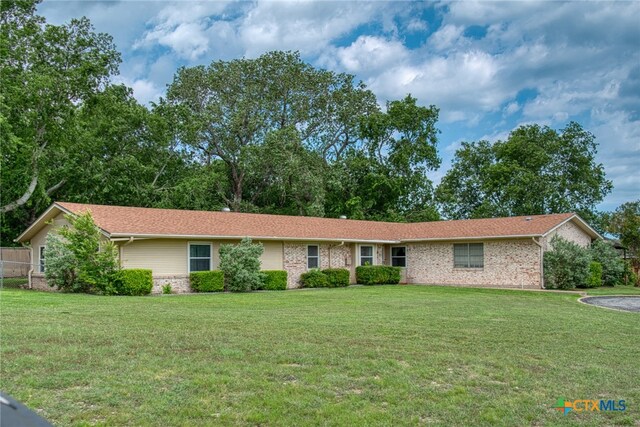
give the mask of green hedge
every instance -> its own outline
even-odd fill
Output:
[[[366,285],[391,284],[398,284],[400,281],[400,268],[398,267],[376,265],[374,266],[358,266],[356,269],[356,283]]]
[[[322,270],[322,273],[327,277],[328,283],[328,287],[347,287],[350,283],[350,275],[349,270],[345,269],[333,268]]]
[[[262,272],[264,275],[264,280],[262,286],[258,289],[265,290],[283,290],[287,289],[287,271],[283,270],[263,270]]]
[[[192,290],[196,292],[219,292],[224,291],[224,276],[222,271],[218,270],[213,270],[211,271],[202,271],[190,273],[190,285]]]
[[[326,274],[318,269],[313,269],[301,275],[301,282],[304,287],[308,288],[312,288],[329,287],[329,280]]]
[[[153,287],[152,271],[147,269],[124,269],[119,271],[118,276],[118,294],[123,295],[132,295],[137,296],[150,294]]]
[[[589,276],[585,287],[589,288],[593,288],[602,286],[603,266],[598,262],[592,261],[589,266]]]

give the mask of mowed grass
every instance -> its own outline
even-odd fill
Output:
[[[103,297],[6,289],[0,293],[0,319],[2,323],[0,388],[32,408],[57,425],[356,425],[638,425],[640,397],[640,314],[619,312],[578,303],[576,294],[467,289],[420,286],[380,286],[322,290],[148,297]],[[626,400],[626,412],[572,412],[565,416],[552,408],[558,398]]]

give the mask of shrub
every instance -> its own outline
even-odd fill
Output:
[[[74,292],[100,293],[109,295],[118,293],[119,282],[117,252],[116,246],[111,242],[104,240],[100,230],[95,223],[89,211],[77,216],[71,215],[65,215],[71,226],[62,227],[58,230],[59,236],[51,238],[52,249],[45,248],[45,259],[47,266],[51,265],[52,269],[48,276],[48,281],[61,289]],[[45,277],[47,273],[45,267]]]
[[[602,265],[598,262],[592,261],[589,266],[589,277],[585,285],[580,287],[594,288],[602,286],[602,277],[603,269]]]
[[[224,275],[222,271],[218,270],[214,270],[212,271],[199,271],[190,273],[190,286],[193,291],[198,292],[219,292],[224,291]]]
[[[283,290],[287,289],[287,279],[288,275],[286,270],[265,270],[261,272],[264,274],[264,280],[260,288],[260,289],[265,290]]]
[[[44,253],[46,267],[44,272],[46,280],[49,286],[56,287],[60,290],[74,292],[78,292],[75,288],[77,284],[76,279],[76,261],[73,253],[68,247],[62,237],[56,233],[52,232],[47,235]]]
[[[356,269],[356,283],[366,285],[391,284],[399,284],[401,275],[399,267],[386,266],[380,265],[376,265],[374,266],[358,266]]]
[[[553,249],[544,253],[544,277],[546,287],[552,289],[570,289],[583,286],[589,282],[591,257],[588,250],[572,242],[556,236],[551,241]]]
[[[153,287],[152,271],[147,269],[123,269],[119,271],[118,278],[118,294],[123,295],[141,296],[150,294]]]
[[[600,263],[602,268],[602,285],[609,286],[619,285],[624,283],[626,266],[624,261],[614,247],[608,242],[601,240],[596,240],[591,246],[590,250],[593,261]]]
[[[238,244],[229,244],[221,245],[219,252],[220,256],[220,269],[224,274],[225,285],[227,290],[233,292],[245,292],[260,288],[264,280],[264,276],[260,269],[260,257],[264,250],[262,244],[253,244],[250,238],[245,238]]]
[[[349,285],[350,281],[350,274],[348,269],[331,268],[322,270],[322,272],[327,278],[329,287],[344,287]]]
[[[162,294],[172,294],[172,287],[170,283],[166,283],[166,284],[162,286]]]
[[[329,280],[326,274],[318,269],[313,269],[301,275],[301,282],[304,288],[314,288],[329,287]]]

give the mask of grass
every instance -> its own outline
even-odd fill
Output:
[[[0,279],[0,287],[7,288],[18,288],[28,283],[28,278],[23,278],[19,277],[21,278],[4,278]]]
[[[640,316],[576,303],[578,295],[572,294],[411,286],[383,286],[301,291],[152,297],[105,297],[6,289],[0,292],[1,347],[0,388],[35,409],[56,425],[366,425],[493,425],[638,425],[640,397],[638,385],[640,352]],[[626,399],[626,412],[573,412],[565,416],[552,408],[557,399]]]
[[[615,287],[604,287],[589,289],[582,289],[589,295],[636,295],[640,296],[640,287],[626,286],[617,286]]]

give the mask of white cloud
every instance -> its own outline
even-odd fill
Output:
[[[430,36],[429,41],[430,46],[438,51],[442,51],[461,48],[466,44],[463,37],[464,27],[449,24],[442,27]]]
[[[381,37],[361,36],[347,47],[334,49],[321,57],[320,62],[339,67],[351,73],[358,74],[360,73],[367,74],[391,67],[404,61],[410,53],[401,42],[397,40],[387,40]]]

